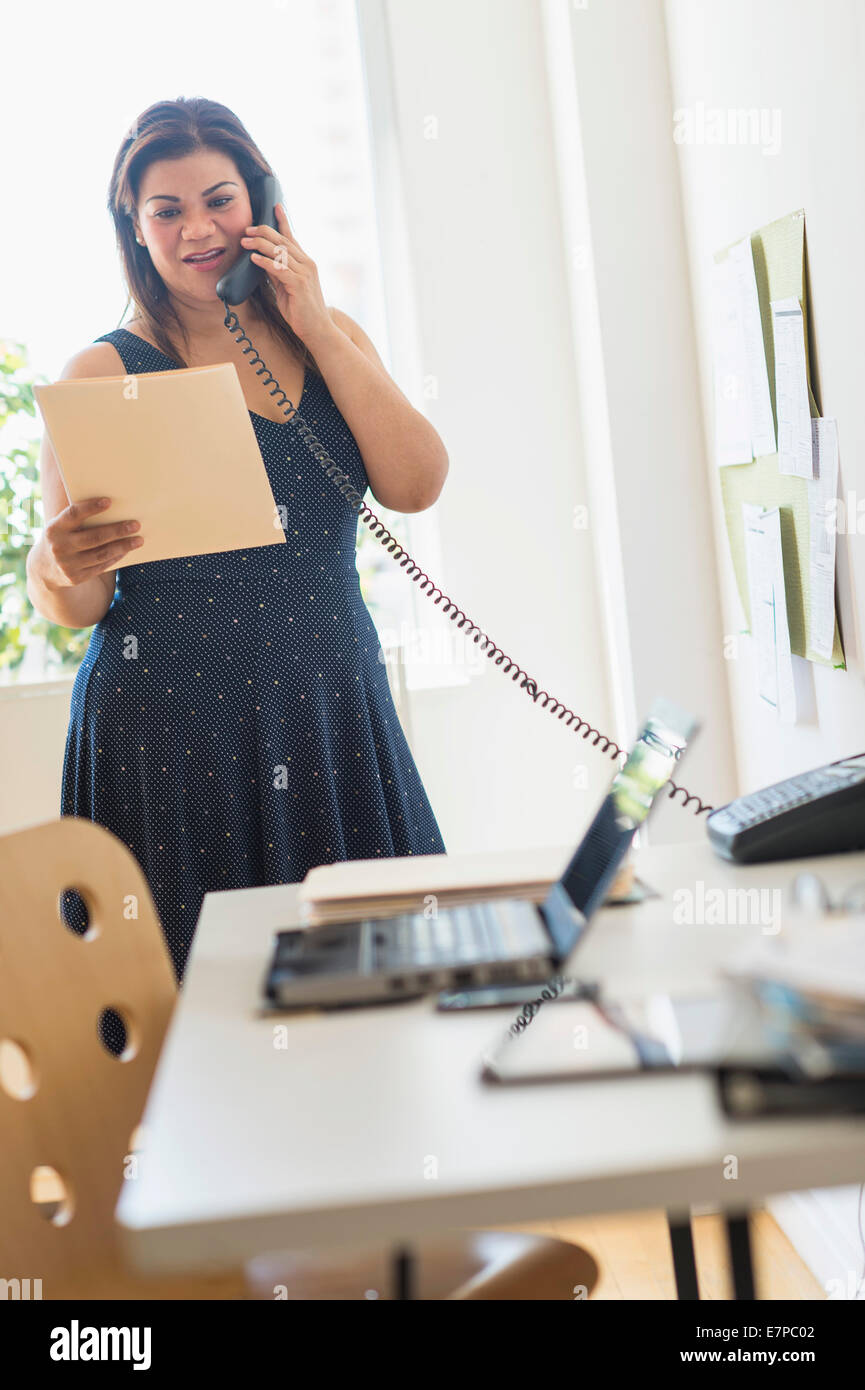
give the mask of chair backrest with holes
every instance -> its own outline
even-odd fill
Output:
[[[0,837],[0,1281],[40,1279],[43,1298],[88,1270],[117,1265],[118,1249],[114,1212],[122,1181],[130,1175],[130,1138],[139,1122],[177,992],[174,974],[150,891],[139,864],[127,848],[105,828],[81,818],[67,817]],[[79,935],[61,916],[61,894],[74,888],[87,905],[87,932]],[[125,1023],[125,1048],[119,1055],[104,1044],[99,1021],[107,1007],[116,1011]],[[64,1198],[54,1206],[38,1205],[30,1196],[50,1171],[59,1176]],[[18,1296],[9,1282],[0,1291]]]

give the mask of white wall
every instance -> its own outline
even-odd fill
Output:
[[[438,399],[414,400],[437,427],[450,453],[451,472],[438,505],[441,564],[419,546],[417,558],[470,616],[543,687],[602,729],[613,725],[591,539],[573,528],[573,508],[587,496],[579,427],[576,375],[540,10],[532,0],[391,0],[381,5],[360,0],[361,20],[370,25],[383,13],[389,50],[395,129],[377,131],[376,145],[393,138],[404,194],[413,282],[397,290],[416,295],[417,353],[421,376],[437,378]],[[532,702],[490,664],[466,686],[412,694],[412,734],[417,760],[450,851],[570,842],[587,821],[614,767]],[[404,390],[412,391],[413,356],[394,333],[394,370]],[[384,265],[393,300],[401,265]],[[577,764],[586,765],[586,786],[574,786]]]
[[[698,100],[712,107],[781,110],[780,152],[768,156],[755,146],[679,145],[679,153],[706,423],[712,427],[707,269],[715,251],[785,213],[804,207],[811,285],[811,305],[821,412],[838,419],[842,495],[852,490],[865,499],[865,418],[861,409],[863,366],[861,327],[865,313],[865,275],[861,264],[865,215],[865,99],[861,78],[865,56],[865,7],[857,0],[668,0],[665,6],[673,84],[673,108],[694,108]],[[740,660],[727,663],[741,788],[745,790],[865,748],[865,697],[858,625],[865,580],[863,538],[838,536],[839,615],[849,672],[813,666],[818,722],[784,728],[755,699],[751,644],[744,640]],[[711,478],[726,629],[732,633],[744,627],[718,501],[717,478]]]
[[[556,121],[563,215],[571,253],[571,299],[577,347],[582,421],[588,439],[598,565],[610,628],[617,697],[626,738],[659,692],[694,711],[702,723],[678,780],[708,803],[719,805],[735,794],[722,627],[709,499],[682,202],[669,122],[670,80],[661,6],[648,0],[608,0],[585,7],[549,0],[543,5]],[[655,842],[703,838],[705,821],[667,803],[649,830]]]
[[[707,271],[714,251],[792,210],[805,208],[815,358],[813,382],[821,412],[838,420],[842,496],[852,490],[865,499],[865,418],[861,409],[863,385],[862,321],[865,316],[863,233],[865,226],[865,95],[861,81],[865,54],[865,5],[853,0],[665,0],[672,81],[672,111],[678,108],[712,107],[780,110],[781,136],[779,152],[766,156],[758,146],[680,145],[679,153],[706,425],[711,429],[711,371]],[[865,589],[865,558],[861,536],[838,536],[839,615],[848,666],[846,673],[812,665],[817,705],[816,723],[784,728],[756,702],[750,643],[743,641],[741,659],[728,663],[740,788],[746,790],[865,748],[865,708],[859,614]],[[792,1194],[769,1203],[774,1215],[824,1286],[832,1279],[857,1287],[860,1258],[856,1188],[825,1193]],[[744,626],[723,526],[717,483],[710,467],[721,591],[727,632]]]

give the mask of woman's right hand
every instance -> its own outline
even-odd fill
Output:
[[[45,581],[53,588],[73,587],[115,567],[120,558],[143,543],[141,536],[133,534],[141,525],[136,519],[84,527],[81,522],[110,506],[111,498],[86,499],[68,506],[56,516],[44,530],[43,539],[48,556],[50,572]]]

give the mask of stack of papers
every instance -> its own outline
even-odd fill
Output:
[[[521,851],[498,851],[479,854],[406,856],[340,862],[311,869],[298,890],[302,921],[308,925],[321,925],[367,917],[389,917],[405,912],[432,912],[440,908],[462,906],[482,900],[512,898],[542,901],[552,884],[558,880],[573,855],[573,846],[540,848]],[[607,901],[633,901],[647,894],[635,880],[632,864],[625,861],[611,887]]]

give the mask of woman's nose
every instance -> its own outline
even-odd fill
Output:
[[[214,223],[212,219],[202,219],[200,222],[196,221],[191,221],[185,224],[182,229],[182,235],[184,239],[195,241],[202,240],[211,235],[214,229]]]

